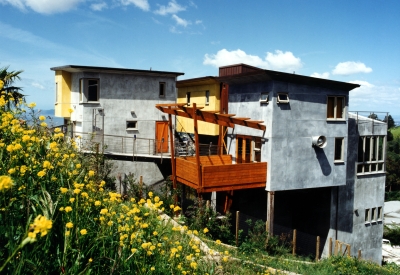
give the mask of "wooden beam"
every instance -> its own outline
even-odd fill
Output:
[[[274,198],[275,192],[273,191],[269,191],[268,194],[268,204],[267,215],[267,219],[269,231],[269,235],[272,236],[273,236],[274,215]]]

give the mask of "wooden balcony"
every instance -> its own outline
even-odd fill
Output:
[[[232,163],[232,155],[212,155],[210,156],[200,156],[200,167],[197,167],[196,162],[196,157],[184,157],[176,158],[176,180],[195,189],[200,193],[218,191],[226,191],[262,187],[266,187],[267,163],[265,162],[244,163],[236,164]]]

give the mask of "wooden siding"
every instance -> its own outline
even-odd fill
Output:
[[[196,189],[200,192],[225,191],[262,187],[266,186],[267,162],[232,164],[232,155],[213,155],[211,156],[200,156],[202,179],[201,185],[198,184],[198,170],[196,164],[196,158],[192,157],[176,158],[176,170],[177,180],[184,184]]]

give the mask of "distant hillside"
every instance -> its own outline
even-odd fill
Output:
[[[51,126],[56,126],[61,125],[64,123],[64,119],[59,117],[55,117],[54,115],[55,111],[54,109],[50,109],[48,110],[40,110],[40,113],[38,114],[45,116],[48,124],[51,128]]]

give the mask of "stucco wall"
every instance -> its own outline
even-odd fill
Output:
[[[262,161],[268,161],[267,185],[266,190],[273,191],[346,185],[346,161],[339,163],[334,163],[334,137],[344,137],[344,159],[346,159],[347,137],[347,118],[343,121],[326,121],[326,110],[327,95],[345,96],[347,106],[348,92],[274,81],[269,82],[234,85],[230,85],[229,96],[229,107],[230,113],[234,113],[240,117],[249,117],[255,120],[263,120],[268,128],[264,133],[258,130],[241,127],[237,127],[230,133],[248,135],[263,136],[265,141],[262,150]],[[321,150],[312,147],[312,136],[318,136],[323,135],[327,137],[327,146]],[[276,97],[279,92],[288,92],[290,101],[288,104],[277,104]],[[269,104],[261,104],[259,101],[261,92],[269,92]],[[235,148],[235,135],[231,136],[228,142],[232,154]]]

